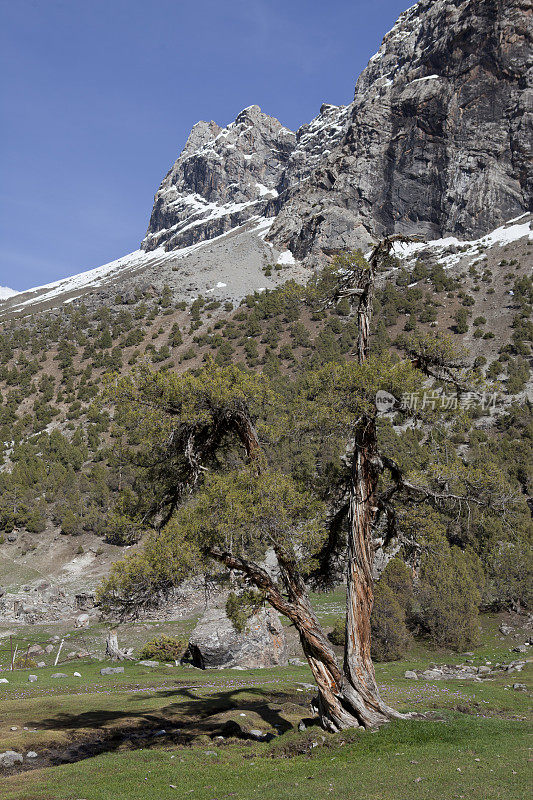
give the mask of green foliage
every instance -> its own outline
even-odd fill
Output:
[[[378,661],[386,661],[397,660],[405,654],[410,638],[405,622],[405,613],[402,609],[393,591],[389,586],[378,583],[375,590],[373,611],[371,617],[372,639],[372,657]]]
[[[102,532],[105,538],[108,543],[123,546],[128,546],[136,543],[142,535],[142,524],[131,519],[131,517],[117,510],[110,510],[107,514],[105,520],[102,525]]]
[[[411,636],[407,627],[407,619],[412,614],[413,594],[413,582],[411,570],[398,558],[393,558],[388,563],[375,588],[374,599],[374,605],[371,617],[372,637],[372,656],[378,661],[384,661],[397,660],[404,655],[411,641]]]
[[[336,646],[344,646],[346,639],[346,625],[345,618],[341,618],[336,621],[331,631],[328,635],[329,640]]]
[[[179,661],[184,653],[187,645],[186,641],[165,635],[161,635],[146,643],[139,652],[139,659],[151,660],[150,659],[166,662]]]
[[[483,585],[479,586],[480,578],[479,560],[472,554],[465,553],[455,546],[450,546],[444,537],[432,537],[421,562],[417,599],[420,607],[419,615],[432,640],[436,645],[450,648],[458,651],[466,649],[476,643],[479,637],[479,627],[478,616]]]
[[[235,629],[239,632],[243,632],[249,620],[265,602],[265,597],[263,593],[252,589],[245,589],[237,593],[233,591],[229,592],[226,604],[226,613],[228,617],[232,622]]]
[[[530,610],[533,606],[533,553],[529,542],[501,542],[495,545],[488,558],[489,570],[486,594],[486,600],[489,605],[497,609],[505,609],[520,610],[522,606]]]
[[[467,332],[469,328],[468,323],[468,313],[465,308],[460,308],[454,313],[455,327],[455,332],[459,334],[463,334]]]

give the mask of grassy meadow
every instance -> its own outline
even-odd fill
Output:
[[[55,667],[7,672],[9,684],[0,684],[0,753],[10,748],[24,754],[33,750],[39,755],[1,777],[3,800],[158,800],[169,797],[208,800],[260,798],[322,800],[327,796],[357,800],[456,800],[524,800],[531,780],[527,734],[529,727],[529,693],[512,689],[513,682],[528,683],[531,669],[481,680],[417,681],[403,678],[405,670],[470,660],[478,665],[510,661],[520,657],[510,649],[525,636],[501,636],[496,615],[484,615],[481,645],[469,655],[429,650],[422,641],[415,644],[404,661],[377,664],[377,675],[384,697],[398,709],[427,715],[423,718],[391,723],[374,732],[351,731],[336,735],[325,734],[311,717],[309,703],[314,694],[310,672],[306,666],[253,670],[204,671],[180,666],[145,667],[133,662],[124,663],[124,673],[102,676],[99,671],[108,662],[79,660]],[[314,598],[320,615],[327,624],[338,614],[339,594]],[[155,625],[134,628],[137,637],[152,638]],[[100,625],[85,633],[86,637],[101,637]],[[38,674],[38,681],[29,684],[28,673]],[[50,677],[59,670],[68,676],[60,679]],[[303,720],[306,730],[297,730]]]

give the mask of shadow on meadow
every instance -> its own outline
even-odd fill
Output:
[[[309,707],[301,703],[302,699],[285,692],[269,692],[258,688],[222,690],[203,697],[193,688],[157,690],[150,694],[138,694],[128,697],[128,710],[97,709],[79,713],[60,713],[54,716],[28,723],[40,730],[72,732],[72,743],[65,748],[49,747],[45,757],[49,765],[76,761],[121,748],[155,747],[169,743],[186,746],[205,744],[216,739],[217,744],[239,740],[253,742],[270,740],[275,736],[295,729],[302,720],[307,727],[318,725],[318,719],[309,717]],[[153,699],[155,707],[163,698],[174,701],[157,709],[136,710],[136,705]],[[41,759],[38,766],[44,766]]]

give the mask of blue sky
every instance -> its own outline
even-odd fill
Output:
[[[356,78],[410,0],[192,0],[0,0],[1,139],[0,160],[0,284],[20,290],[103,264],[137,248],[145,233],[155,191],[182,147],[193,124],[200,119],[212,119],[225,125],[244,107],[256,103],[293,130],[316,115],[322,102],[339,104],[351,101]]]

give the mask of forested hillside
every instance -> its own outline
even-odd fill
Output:
[[[56,582],[58,565],[43,548],[47,542],[71,542],[58,559],[91,565],[84,588],[90,590],[122,548],[142,540],[148,528],[143,522],[143,469],[138,460],[138,440],[117,424],[116,409],[102,390],[115,373],[124,374],[140,367],[180,373],[201,368],[211,359],[218,367],[236,363],[243,370],[264,374],[289,407],[301,377],[326,365],[353,359],[357,340],[357,318],[346,299],[334,307],[326,305],[329,269],[319,272],[304,286],[292,280],[283,283],[283,264],[272,264],[264,272],[276,272],[282,281],[279,288],[247,296],[238,304],[200,297],[189,304],[176,300],[170,285],[158,293],[146,291],[90,311],[80,300],[51,311],[23,318],[4,316],[0,338],[2,394],[1,425],[3,455],[0,521],[5,569],[4,585],[17,593],[22,582],[38,587],[44,577]],[[458,265],[449,267],[450,250],[421,249],[408,258],[391,257],[379,278],[371,341],[373,354],[419,359],[421,335],[441,332],[477,381],[484,381],[485,401],[462,399],[462,413],[442,431],[447,443],[468,464],[497,469],[524,503],[520,524],[504,531],[500,522],[446,521],[450,541],[473,547],[489,563],[499,538],[523,539],[530,527],[526,503],[531,502],[532,446],[530,379],[533,289],[530,274],[531,245],[527,237],[504,245],[476,248],[463,259],[455,247]],[[276,462],[306,485],[313,485],[325,502],[337,503],[338,457],[345,445],[342,436],[320,445],[320,455],[297,440],[277,451]],[[400,415],[382,420],[381,435],[392,441],[398,457],[408,469],[423,470],[428,464],[432,444],[426,426],[404,428]]]

